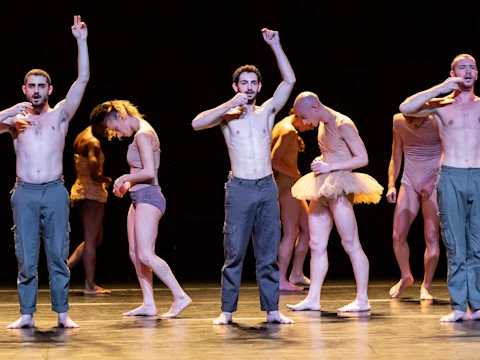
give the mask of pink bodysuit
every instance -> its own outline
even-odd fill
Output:
[[[404,118],[395,118],[393,122],[393,127],[401,139],[403,144],[404,162],[403,174],[401,180],[401,184],[411,187],[419,195],[422,187],[425,182],[432,177],[436,177],[439,171],[442,152],[440,140],[438,132],[433,123],[434,119],[429,116],[418,129],[411,127]]]

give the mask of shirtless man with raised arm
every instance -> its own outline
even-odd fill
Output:
[[[437,183],[438,201],[442,239],[447,250],[448,276],[447,282],[453,311],[449,315],[442,317],[439,321],[446,322],[480,318],[480,289],[476,286],[480,280],[480,147],[480,99],[474,93],[474,84],[478,77],[476,62],[472,55],[462,54],[454,58],[451,66],[450,77],[442,83],[408,98],[400,105],[400,110],[403,114],[418,117],[433,115],[437,123],[443,152],[440,172]],[[442,94],[451,93],[443,98],[437,98]],[[466,313],[468,304],[471,312]]]
[[[19,269],[17,280],[21,315],[19,319],[6,327],[11,328],[34,327],[33,314],[36,310],[37,292],[37,268],[40,242],[39,233],[43,235],[50,277],[50,283],[52,310],[58,313],[58,327],[74,328],[79,326],[68,317],[68,297],[70,274],[67,264],[69,249],[69,195],[63,184],[63,152],[69,123],[81,102],[89,77],[89,60],[87,42],[87,28],[79,16],[75,16],[72,32],[77,41],[78,51],[78,77],[70,89],[65,99],[52,108],[48,105],[48,99],[52,91],[50,76],[43,70],[35,69],[28,72],[24,80],[23,90],[28,102],[17,105],[12,112],[0,113],[1,126],[14,126],[20,133],[13,139],[16,156],[16,173],[17,179],[11,199],[14,223],[15,248]]]
[[[439,228],[437,196],[434,184],[439,171],[442,151],[437,128],[433,116],[418,118],[395,114],[393,120],[393,133],[392,152],[388,175],[388,184],[387,200],[391,203],[396,203],[393,222],[393,246],[395,254],[401,273],[401,279],[391,288],[389,293],[392,298],[398,298],[414,281],[410,268],[409,261],[410,253],[407,238],[410,227],[421,207],[424,221],[424,234],[426,245],[424,257],[424,278],[420,290],[420,300],[432,300],[433,297],[430,292],[431,285],[439,257]],[[404,165],[400,189],[397,197],[396,182],[404,156]]]
[[[217,107],[198,114],[192,122],[192,127],[198,131],[220,125],[227,145],[232,169],[226,186],[225,207],[224,241],[225,263],[222,269],[222,313],[213,323],[219,325],[232,324],[232,313],[237,310],[237,306],[243,263],[249,241],[253,230],[253,243],[256,260],[257,280],[259,285],[261,309],[267,312],[267,322],[275,322],[289,324],[294,322],[280,313],[278,309],[279,295],[279,271],[277,259],[281,228],[277,186],[273,177],[270,153],[271,134],[275,116],[287,101],[296,81],[294,73],[281,46],[278,32],[262,28],[263,38],[271,47],[275,55],[283,80],[272,97],[260,106],[256,106],[256,97],[262,86],[260,73],[257,68],[251,65],[245,65],[234,71],[232,86],[236,94],[232,99]]]

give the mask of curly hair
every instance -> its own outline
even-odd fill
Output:
[[[239,78],[242,73],[245,72],[255,73],[256,74],[258,78],[258,82],[262,82],[262,77],[258,68],[252,65],[244,65],[236,69],[232,76],[232,79],[233,83],[238,84]]]
[[[137,117],[143,119],[143,115],[139,111],[137,107],[134,104],[127,100],[110,100],[96,106],[92,111],[90,115],[90,122],[92,126],[102,126],[106,137],[110,140],[115,137],[118,137],[116,131],[108,128],[105,121],[112,120],[122,120],[128,116],[132,116]]]

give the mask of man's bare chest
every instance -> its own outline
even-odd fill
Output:
[[[268,139],[270,142],[271,136],[271,131],[268,125],[268,119],[264,118],[264,116],[255,116],[243,117],[241,115],[237,116],[233,116],[228,118],[226,125],[230,138],[241,140],[242,139]]]
[[[470,103],[468,104],[459,104],[451,105],[439,111],[442,130],[445,132],[455,131],[455,132],[464,130],[467,131],[480,131],[480,106],[476,103]]]

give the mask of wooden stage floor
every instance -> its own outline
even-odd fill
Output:
[[[100,297],[84,297],[78,286],[72,286],[70,298],[70,316],[81,325],[79,329],[69,330],[55,328],[56,316],[51,310],[48,289],[40,289],[35,329],[8,330],[4,327],[18,318],[18,300],[16,290],[11,288],[0,289],[0,359],[14,360],[57,359],[299,359],[423,359],[480,359],[480,321],[445,324],[439,322],[439,318],[450,311],[445,281],[437,281],[431,291],[438,300],[429,303],[419,301],[419,286],[411,286],[400,300],[389,300],[388,289],[395,281],[371,281],[369,293],[372,307],[371,314],[343,317],[337,316],[335,309],[354,299],[355,289],[354,282],[333,281],[325,283],[322,301],[322,312],[294,312],[286,308],[287,303],[295,304],[306,296],[306,292],[281,294],[280,311],[296,320],[294,325],[267,324],[264,315],[259,309],[258,291],[254,283],[242,284],[238,312],[234,314],[234,324],[229,326],[216,326],[211,323],[220,312],[220,289],[218,283],[196,283],[182,284],[194,303],[176,319],[164,320],[153,318],[123,318],[121,313],[140,305],[141,293],[137,284],[112,285],[112,295]],[[168,290],[158,283],[155,293],[159,314],[169,309],[172,298]]]

